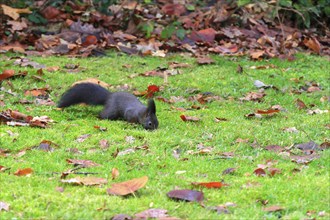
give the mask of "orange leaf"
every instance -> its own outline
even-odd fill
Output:
[[[308,38],[304,39],[303,43],[310,49],[314,51],[315,53],[320,54],[321,50],[321,46],[319,42],[316,38],[312,37],[310,38]]]
[[[146,176],[144,176],[140,178],[137,178],[124,182],[112,184],[112,187],[107,189],[107,193],[109,194],[118,195],[122,196],[134,193],[136,191],[141,188],[145,186],[148,181],[148,177]]]
[[[228,184],[225,184],[221,182],[192,182],[191,184],[195,186],[200,186],[208,188],[220,188],[224,186],[228,186]]]
[[[26,168],[24,169],[18,169],[14,174],[14,175],[21,176],[27,176],[33,173],[33,170],[30,168]]]
[[[191,121],[195,122],[200,121],[200,119],[196,117],[190,116],[180,115],[180,118],[184,121]]]
[[[15,72],[14,70],[4,70],[2,74],[0,74],[0,81],[11,77],[14,76]]]
[[[266,110],[257,110],[256,113],[259,114],[272,114],[277,113],[280,111],[278,109],[274,110],[276,109],[270,109]]]

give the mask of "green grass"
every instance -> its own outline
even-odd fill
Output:
[[[287,219],[307,219],[307,211],[313,211],[312,217],[321,218],[317,214],[322,211],[326,212],[325,218],[329,218],[330,206],[329,149],[318,153],[322,156],[305,166],[291,162],[290,158],[262,149],[268,145],[279,145],[288,147],[296,143],[304,143],[312,140],[319,144],[329,139],[329,131],[324,127],[329,121],[329,114],[307,115],[305,110],[299,110],[294,103],[298,97],[313,109],[329,109],[329,103],[320,101],[321,97],[329,95],[329,62],[326,58],[303,55],[299,55],[297,61],[291,62],[274,59],[269,61],[253,62],[245,58],[212,57],[217,61],[214,65],[197,66],[192,58],[177,55],[162,59],[151,57],[134,57],[112,53],[107,57],[81,59],[62,57],[30,57],[31,60],[50,66],[60,66],[60,70],[56,72],[44,72],[43,78],[45,82],[35,81],[36,70],[28,67],[12,66],[13,60],[8,60],[6,56],[0,58],[0,71],[7,69],[24,70],[28,71],[28,76],[10,80],[13,88],[5,81],[1,84],[6,90],[11,89],[19,96],[13,96],[0,91],[0,99],[6,103],[1,109],[11,109],[35,116],[47,115],[56,122],[46,129],[0,125],[0,148],[13,151],[6,157],[0,156],[0,165],[11,169],[0,173],[0,201],[10,204],[10,211],[0,211],[1,219],[23,218],[70,219],[107,219],[119,213],[133,215],[151,207],[167,209],[169,215],[185,219],[276,219],[280,217]],[[160,123],[159,129],[153,132],[145,131],[142,126],[129,124],[123,121],[113,121],[99,120],[97,116],[102,108],[76,106],[60,111],[54,106],[42,106],[17,104],[18,100],[23,99],[25,89],[42,88],[48,85],[51,89],[50,96],[53,101],[57,102],[64,91],[75,81],[93,77],[113,85],[127,84],[133,89],[144,91],[149,84],[163,85],[163,79],[158,77],[143,77],[129,78],[130,75],[166,66],[173,61],[190,63],[193,67],[182,69],[183,74],[168,77],[168,83],[158,95],[167,98],[174,96],[189,97],[191,89],[197,89],[201,92],[210,92],[224,99],[206,104],[204,109],[181,112],[174,110],[171,106],[188,108],[197,103],[181,102],[170,104],[157,101],[157,115]],[[99,187],[75,186],[61,183],[59,177],[61,172],[71,169],[72,165],[65,163],[70,158],[91,160],[103,166],[83,169],[82,172],[96,172],[95,176],[108,178],[109,184]],[[203,189],[205,199],[205,208],[198,204],[174,201],[167,198],[166,193],[176,188],[191,189],[191,182],[221,181],[231,185],[220,189]],[[149,182],[133,196],[123,197],[106,195],[106,190],[112,183],[129,180],[146,175],[149,177]],[[267,84],[276,86],[280,90],[267,89],[263,102],[242,102],[238,100],[248,92],[257,90],[253,84],[254,80],[260,80]],[[256,177],[253,172],[259,164],[266,164],[267,159],[278,161],[274,166],[283,172],[272,177]],[[267,109],[274,105],[281,105],[285,110],[273,117],[258,119],[248,119],[243,116],[258,109]],[[43,140],[50,140],[60,146],[52,153],[29,149],[21,158],[16,156],[19,150],[38,145]],[[321,85],[322,90],[312,93],[292,94],[291,90],[305,84],[306,81],[315,81]],[[147,144],[149,151],[139,150],[134,153],[114,158],[112,155],[117,149],[122,150]],[[227,203],[234,202],[237,207],[229,207],[231,214],[219,215],[209,207]],[[268,200],[268,206],[279,205],[286,208],[282,211],[270,213],[263,211],[263,205],[256,200]],[[188,154],[190,150],[197,151],[197,144],[215,148],[210,155]],[[78,64],[87,70],[77,73],[68,73],[64,67],[67,63]],[[30,167],[35,171],[30,177],[18,177],[13,174],[15,170]],[[202,120],[196,123],[184,122],[179,118],[181,114],[198,117]],[[262,70],[255,70],[248,67],[273,64],[279,67]],[[111,180],[111,169],[117,167],[121,175],[115,180]],[[223,176],[222,171],[231,167],[237,167],[236,173]],[[105,150],[100,148],[99,143],[102,139],[109,140],[110,146]],[[90,138],[79,144],[75,139],[84,134],[90,134]],[[297,127],[299,133],[289,133],[282,130],[287,127]],[[235,156],[227,160],[220,156],[225,152],[234,152]],[[174,149],[180,149],[180,160],[175,159],[172,154]],[[246,70],[243,74],[238,74],[236,70],[238,63]],[[228,121],[216,123],[214,117],[227,117]],[[125,136],[133,136],[136,140],[131,144],[125,141]],[[243,186],[251,182],[260,184],[250,189]],[[71,148],[78,148],[82,154],[67,152]],[[249,143],[236,143],[237,138],[248,139]],[[107,128],[105,132],[94,129],[94,125]],[[63,194],[54,189],[58,186],[65,188]],[[297,84],[289,79],[303,77]],[[128,69],[121,67],[125,64],[132,64],[132,68]],[[296,168],[303,169],[296,174],[291,171]],[[15,132],[18,136],[10,136],[7,131]],[[255,148],[250,146],[253,142],[257,143]],[[178,175],[176,171],[187,171]],[[68,178],[76,176],[72,173]]]

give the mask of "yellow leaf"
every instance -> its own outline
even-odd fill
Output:
[[[32,13],[29,9],[29,8],[22,9],[9,7],[9,6],[2,4],[1,6],[3,9],[3,13],[8,16],[15,20],[17,20],[18,19],[20,15],[18,15],[22,13],[26,13],[28,14]]]

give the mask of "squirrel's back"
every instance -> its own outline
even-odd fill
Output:
[[[91,83],[81,83],[75,85],[63,94],[58,104],[58,108],[62,108],[81,103],[85,103],[91,105],[105,105],[106,102],[108,98],[111,93],[106,89],[99,85]]]

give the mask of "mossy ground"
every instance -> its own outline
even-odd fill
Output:
[[[46,115],[56,121],[49,128],[43,129],[27,127],[10,127],[6,125],[0,125],[0,148],[12,150],[11,155],[6,157],[0,156],[0,165],[11,169],[0,174],[0,201],[10,204],[10,211],[0,211],[1,219],[21,218],[72,219],[93,219],[110,218],[116,214],[123,213],[133,215],[151,207],[167,209],[170,215],[185,219],[274,219],[281,217],[288,219],[303,219],[318,216],[318,212],[325,211],[325,218],[329,218],[330,206],[329,150],[322,151],[319,158],[306,165],[297,164],[282,155],[264,150],[264,146],[271,145],[290,146],[297,143],[304,143],[312,140],[319,144],[329,138],[329,131],[325,126],[329,121],[329,114],[307,115],[305,110],[299,110],[294,102],[298,98],[303,100],[309,108],[329,109],[329,102],[320,101],[322,97],[329,95],[329,61],[325,58],[306,55],[299,55],[296,61],[290,62],[274,59],[268,61],[254,62],[244,58],[214,57],[215,64],[202,66],[198,66],[192,58],[176,55],[163,59],[152,57],[133,57],[110,52],[107,57],[79,59],[63,57],[30,57],[30,59],[46,66],[60,66],[61,70],[54,72],[44,71],[44,82],[35,80],[36,70],[31,68],[14,66],[12,60],[8,60],[9,55],[0,57],[0,72],[6,69],[25,70],[29,72],[27,77],[10,80],[18,96],[13,96],[1,91],[0,96],[5,103],[0,109],[14,109],[33,116]],[[141,77],[129,78],[130,75],[166,66],[173,61],[190,63],[192,67],[181,69],[183,74],[168,77],[168,83],[158,95],[167,98],[174,96],[189,97],[191,89],[198,89],[201,93],[210,92],[223,98],[219,101],[214,101],[205,105],[201,110],[189,110],[183,113],[172,108],[172,106],[188,108],[197,103],[187,102],[180,102],[169,104],[157,101],[157,114],[160,124],[159,129],[153,132],[145,131],[141,126],[129,124],[123,121],[112,121],[100,120],[97,116],[102,107],[76,106],[60,111],[54,106],[42,106],[17,104],[18,100],[23,99],[25,90],[50,86],[51,90],[50,96],[56,103],[64,91],[75,81],[93,77],[113,85],[127,84],[133,89],[144,91],[149,84],[163,85],[163,79],[159,77]],[[231,214],[219,214],[196,203],[177,202],[167,198],[166,193],[176,188],[191,189],[191,182],[221,181],[231,185],[220,189],[203,189],[206,207],[233,202],[238,206],[229,208]],[[93,175],[109,179],[108,185],[100,187],[75,186],[61,183],[59,179],[60,173],[73,167],[65,162],[70,158],[91,160],[103,166],[87,168],[82,171],[98,173]],[[133,196],[123,197],[106,195],[106,190],[114,182],[130,180],[145,175],[149,177],[149,182]],[[254,80],[260,80],[267,84],[276,86],[280,90],[267,89],[263,102],[243,102],[238,100],[248,92],[257,90],[253,84]],[[266,109],[274,105],[281,105],[285,110],[273,117],[258,119],[248,119],[243,116],[258,109]],[[281,173],[274,176],[258,177],[252,173],[259,164],[265,164],[267,160],[277,161],[275,167],[281,169]],[[43,140],[50,140],[60,146],[53,152],[45,152],[37,150],[29,150],[21,157],[14,156],[19,150],[37,145]],[[290,93],[291,89],[304,85],[306,81],[314,81],[321,85],[322,91],[298,94]],[[149,150],[139,150],[134,153],[114,158],[112,155],[115,151],[147,144]],[[198,143],[215,148],[210,155],[188,154],[189,150],[197,151]],[[280,205],[285,209],[278,212],[265,212],[261,203],[256,200],[268,200],[268,205]],[[30,167],[35,171],[30,177],[18,177],[13,174],[15,170]],[[78,64],[86,71],[75,73],[68,73],[64,67],[67,63]],[[198,117],[202,119],[198,123],[184,122],[179,118],[181,114]],[[111,146],[107,149],[100,149],[99,141],[103,139],[108,140]],[[116,180],[111,180],[111,171],[115,166],[121,174]],[[232,174],[222,176],[222,171],[232,166],[238,169]],[[271,64],[278,67],[258,70],[249,67]],[[300,131],[296,133],[283,132],[282,128],[295,127]],[[80,144],[75,139],[84,134],[92,135]],[[220,156],[224,152],[234,152],[234,156],[228,160]],[[83,154],[68,153],[68,148],[78,148]],[[180,151],[181,160],[174,157],[172,152],[177,149]],[[236,72],[238,63],[246,70],[241,74]],[[136,140],[132,144],[124,140],[128,136],[133,136]],[[215,117],[225,118],[229,121],[215,123]],[[104,132],[94,129],[95,125],[108,129]],[[237,138],[248,139],[248,142],[236,143]],[[11,88],[5,80],[2,85],[6,90]],[[257,184],[249,189],[243,186],[249,183]],[[63,194],[54,189],[59,186],[64,188]],[[303,77],[298,83],[289,79]],[[133,68],[124,68],[123,64],[130,64]],[[302,169],[296,173],[292,172],[295,168]],[[255,142],[257,147],[251,147],[251,142]],[[10,136],[8,131],[18,135]]]

